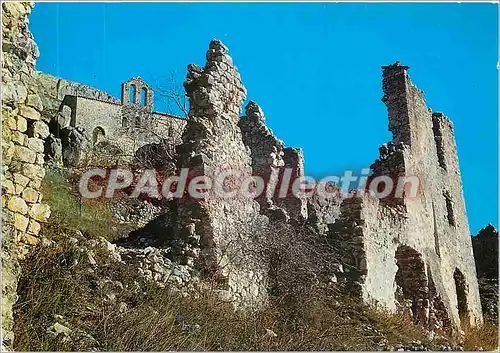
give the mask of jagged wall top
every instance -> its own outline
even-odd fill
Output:
[[[217,117],[231,119],[237,122],[241,109],[242,104],[246,97],[246,90],[242,84],[240,76],[233,64],[231,58],[228,54],[228,49],[223,45],[221,41],[214,39],[210,44],[206,56],[207,61],[204,69],[191,63],[188,67],[187,79],[184,84],[187,95],[191,101],[189,116],[195,116],[213,118]]]

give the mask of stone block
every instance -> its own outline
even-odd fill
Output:
[[[22,193],[22,197],[26,202],[31,203],[35,203],[38,201],[39,197],[39,192],[31,188],[26,188]]]
[[[23,163],[22,171],[25,176],[33,180],[36,179],[42,179],[45,175],[45,169],[42,167],[38,165],[26,163],[24,165]]]
[[[20,115],[28,120],[33,121],[37,121],[41,119],[41,115],[39,111],[38,111],[34,108],[30,106],[22,105],[20,105],[19,109],[19,113]]]
[[[40,241],[40,239],[32,235],[28,234],[24,234],[21,240],[24,243],[29,245],[36,246]],[[31,227],[31,222],[30,225]],[[29,233],[29,230],[28,231]]]
[[[15,213],[14,216],[14,227],[18,230],[22,232],[25,232],[28,226],[29,220],[30,219],[18,213]]]
[[[16,129],[21,132],[25,132],[27,129],[27,121],[24,117],[20,116],[17,116],[16,121]]]
[[[13,184],[15,185],[15,193],[16,195],[20,195],[24,189],[25,187],[21,185],[17,184]]]
[[[26,187],[28,184],[30,180],[25,176],[19,173],[15,173],[14,172],[13,177],[15,183],[24,186],[22,187]]]
[[[10,129],[15,130],[17,129],[17,123],[16,119],[14,115],[9,115],[4,117],[5,121],[4,129],[6,127]],[[3,114],[5,114],[4,112]]]
[[[34,108],[38,111],[41,112],[43,109],[43,105],[40,96],[37,94],[31,94],[29,95],[28,96],[26,102],[27,105]]]
[[[29,163],[34,163],[36,160],[36,153],[28,148],[23,146],[20,146],[16,145],[14,149],[13,159],[19,161]]]
[[[30,217],[31,217],[36,220],[42,222],[46,221],[50,216],[50,208],[48,205],[44,204],[33,204],[30,209],[29,212]]]
[[[28,211],[28,207],[26,203],[22,198],[16,196],[12,197],[11,197],[7,203],[7,208],[12,211],[15,212],[19,213],[23,215],[27,213]]]
[[[39,190],[41,186],[41,179],[39,178],[35,178],[29,182],[28,186],[36,190]]]
[[[2,189],[3,193],[8,194],[14,194],[15,192],[15,188],[14,183],[10,180],[4,180],[2,183]]]
[[[44,141],[41,139],[31,137],[33,138],[28,138],[27,143],[27,147],[32,150],[38,153],[43,153],[44,151]]]
[[[37,157],[35,163],[39,165],[43,165],[45,161],[45,157],[43,153],[39,153],[38,155],[37,153]]]
[[[14,149],[15,145],[13,142],[11,142],[7,144],[2,144],[2,165],[5,166],[10,164],[12,160],[12,157],[14,153]]]
[[[12,134],[11,140],[17,144],[23,146],[26,144],[27,136],[23,133],[19,131],[14,131]]]

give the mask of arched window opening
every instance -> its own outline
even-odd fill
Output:
[[[453,276],[454,278],[457,298],[457,302],[458,312],[461,323],[462,329],[469,319],[469,315],[467,299],[468,285],[467,285],[465,277],[461,271],[457,268],[454,272]]]
[[[141,120],[140,116],[136,116],[135,119],[135,127],[141,127]]]
[[[122,127],[128,127],[128,120],[126,116],[125,115],[122,119]]]
[[[104,140],[105,134],[104,130],[100,127],[96,127],[93,131],[93,143],[96,144]]]
[[[141,106],[146,106],[147,91],[145,87],[144,86],[141,90],[141,98],[140,102]]]
[[[129,90],[129,102],[133,104],[134,103],[135,103],[136,90],[136,86],[133,84],[131,84]]]

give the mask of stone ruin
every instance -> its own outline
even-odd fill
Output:
[[[159,217],[169,232],[153,233],[167,250],[154,252],[159,258],[164,254],[188,282],[198,272],[202,278],[215,280],[217,289],[239,307],[261,307],[266,301],[270,279],[269,264],[254,250],[277,224],[284,224],[292,229],[305,223],[338,249],[342,264],[350,272],[345,276],[356,293],[367,303],[393,312],[406,311],[419,323],[430,329],[447,328],[457,330],[468,325],[478,325],[483,321],[470,233],[466,215],[452,122],[441,113],[433,112],[426,106],[422,91],[412,84],[407,72],[409,67],[397,63],[383,67],[383,101],[387,107],[393,140],[380,148],[380,156],[371,167],[374,177],[385,175],[396,177],[418,176],[420,183],[417,197],[379,199],[367,193],[354,197],[336,192],[334,197],[295,198],[288,189],[284,199],[274,193],[267,193],[257,198],[223,198],[210,194],[204,199],[186,197],[171,200],[165,213]],[[4,280],[2,290],[9,300],[3,307],[3,331],[11,339],[12,307],[19,270],[16,264],[26,251],[19,254],[17,243],[28,247],[37,243],[39,223],[47,220],[50,213],[38,193],[44,159],[61,157],[68,167],[96,162],[89,157],[102,143],[121,147],[118,160],[112,160],[111,164],[126,162],[143,146],[167,141],[176,148],[174,161],[177,169],[188,168],[195,174],[189,177],[211,176],[225,168],[241,171],[244,175],[258,175],[270,184],[282,178],[285,168],[292,168],[292,179],[304,176],[303,150],[285,146],[266,125],[263,110],[252,100],[245,106],[245,116],[239,117],[247,94],[226,47],[216,39],[210,43],[204,68],[190,64],[184,86],[190,102],[189,116],[185,119],[152,111],[153,92],[143,80],[135,78],[123,84],[121,101],[93,88],[51,77],[34,71],[32,42],[19,39],[18,31],[27,32],[26,20],[33,4],[3,3],[2,10],[5,41],[3,67],[11,73],[3,82],[3,127],[10,133],[2,135],[4,163],[2,185],[3,225],[2,255]],[[221,187],[230,190],[238,186],[239,180],[227,178]],[[120,250],[133,259],[133,250]],[[17,76],[20,69],[30,74]]]

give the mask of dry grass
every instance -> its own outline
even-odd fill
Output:
[[[465,350],[477,350],[481,348],[488,351],[499,351],[499,337],[498,326],[491,323],[486,323],[480,327],[475,327],[465,330],[465,334],[463,338],[463,346]]]
[[[25,263],[19,287],[20,298],[16,307],[16,336],[15,349],[21,351],[85,350],[93,347],[77,341],[63,343],[58,339],[49,339],[45,333],[48,326],[54,322],[54,315],[62,315],[73,330],[82,330],[97,339],[99,350],[121,351],[218,350],[230,351],[243,350],[378,350],[388,345],[408,342],[416,339],[425,340],[421,330],[409,321],[369,309],[353,298],[334,295],[330,290],[320,290],[303,298],[302,315],[290,317],[287,308],[279,305],[279,298],[270,298],[270,304],[263,310],[251,313],[235,312],[229,304],[220,302],[209,292],[187,297],[141,283],[140,290],[133,290],[135,278],[126,267],[119,264],[106,263],[104,259],[100,259],[101,267],[90,273],[88,264],[74,250],[72,244],[63,241],[53,248],[38,248]],[[112,303],[106,300],[107,291],[105,286],[97,285],[105,279],[121,281],[125,288]],[[180,315],[183,324],[200,326],[193,333],[185,329],[175,317]],[[121,303],[127,303],[128,310],[121,312],[117,309]],[[272,330],[276,337],[268,333],[267,329]]]
[[[44,202],[49,204],[51,208],[51,223],[80,230],[84,234],[89,237],[101,236],[111,241],[116,239],[118,234],[127,232],[131,226],[121,224],[112,218],[109,200],[105,199],[86,200],[80,201],[78,197],[78,191],[74,183],[69,179],[72,177],[63,170],[48,169],[42,185],[42,192],[44,196]]]

